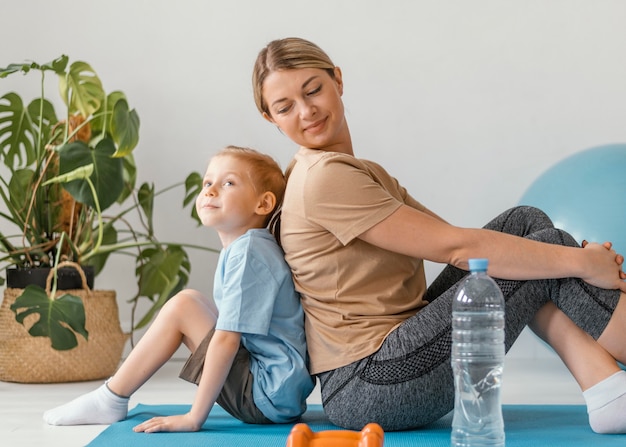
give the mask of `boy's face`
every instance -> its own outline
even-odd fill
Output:
[[[249,168],[246,163],[234,157],[227,155],[219,155],[212,158],[207,169],[203,182],[203,188],[196,201],[196,209],[203,225],[216,229],[225,246],[251,228],[257,228],[262,226],[265,216],[259,214],[262,203],[263,192],[257,191],[248,172]]]

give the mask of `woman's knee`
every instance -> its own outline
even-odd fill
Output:
[[[536,240],[536,241],[559,245],[574,247],[580,247],[579,243],[574,239],[574,237],[567,232],[561,229],[555,228],[549,228],[535,232],[528,236],[528,239]]]
[[[546,228],[553,228],[553,223],[546,213],[539,209],[531,206],[521,205],[509,209],[498,216],[486,225],[485,228],[501,232],[515,235],[523,237]]]
[[[509,218],[518,222],[520,222],[527,227],[528,232],[536,231],[542,229],[555,227],[551,218],[544,211],[537,207],[526,205],[520,205],[509,209],[510,213]]]
[[[569,246],[580,246],[573,236],[566,231],[560,228],[556,228],[550,217],[541,209],[531,206],[520,205],[511,209],[516,218],[529,223],[532,227],[527,229],[528,238],[539,240],[550,243]],[[535,234],[540,235],[535,237]]]
[[[547,223],[552,226],[552,221],[548,215],[541,209],[534,206],[526,205],[520,205],[512,208],[511,209],[514,214],[519,215],[527,216],[526,219]]]

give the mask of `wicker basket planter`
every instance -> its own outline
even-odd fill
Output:
[[[79,336],[77,348],[65,351],[59,351],[52,348],[48,337],[33,337],[27,331],[37,318],[34,314],[26,318],[25,325],[16,322],[14,313],[10,308],[23,289],[6,288],[0,310],[0,380],[4,381],[24,383],[50,383],[83,381],[107,378],[115,372],[119,364],[128,334],[123,333],[119,321],[119,315],[115,292],[108,290],[90,290],[86,286],[82,289],[58,292],[56,296],[68,292],[81,298],[84,304],[86,319],[86,328],[89,333],[88,342]]]

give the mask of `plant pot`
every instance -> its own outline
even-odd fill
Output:
[[[22,268],[6,268],[6,282],[7,288],[13,288],[22,289],[31,284],[37,285],[45,289],[46,287],[46,281],[52,268],[46,267]],[[62,290],[83,289],[82,279],[79,273],[75,268],[69,267],[62,267],[57,270],[57,290]],[[94,268],[91,266],[80,266],[85,274],[88,288],[93,290],[94,282]]]
[[[69,350],[60,351],[52,348],[49,337],[31,336],[27,331],[39,318],[33,314],[26,317],[23,325],[17,322],[11,306],[22,293],[22,288],[5,288],[4,298],[0,306],[0,380],[21,383],[50,383],[95,380],[108,378],[115,372],[120,362],[124,346],[129,335],[123,332],[120,326],[118,309],[115,292],[108,290],[91,290],[87,285],[87,279],[81,270],[78,274],[81,282],[78,287],[71,288],[69,293],[80,298],[84,304],[86,320],[85,327],[89,333],[88,340],[78,336],[78,346]],[[49,293],[51,271],[50,276],[44,279],[44,287]],[[81,269],[75,263],[69,270]],[[56,297],[66,293],[57,290]]]
[[[21,293],[23,289],[5,289],[3,302],[0,306],[0,381],[27,383],[49,383],[72,382],[105,379],[113,375],[119,365],[128,334],[123,333],[120,326],[115,292],[103,290],[88,291],[84,290],[73,290],[72,293],[80,296],[85,306],[86,320],[86,327],[89,332],[89,340],[78,337],[78,346],[70,350],[60,351],[53,349],[49,339],[45,337],[34,337],[29,334],[27,328],[17,322],[10,306]],[[33,321],[25,322],[30,327]]]

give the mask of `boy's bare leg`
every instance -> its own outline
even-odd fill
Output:
[[[94,391],[81,396],[66,404],[48,411],[44,413],[44,420],[48,423],[54,425],[109,424],[123,419],[127,416],[129,396],[148,380],[173,354],[182,343],[194,351],[204,338],[215,325],[217,318],[217,310],[213,302],[198,292],[189,289],[180,292],[164,305],[153,323],[111,379]]]
[[[217,309],[212,301],[193,290],[183,290],[164,305],[153,323],[114,375],[107,383],[111,391],[121,396],[130,396],[142,385],[162,366],[172,357],[181,344],[185,344],[192,353],[215,325],[217,318]]]

